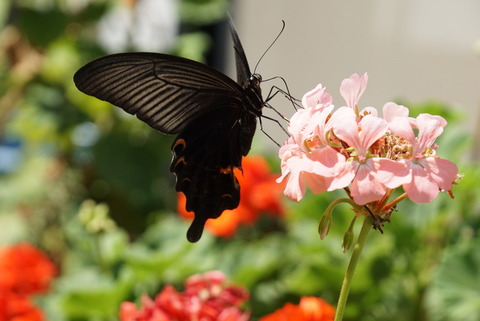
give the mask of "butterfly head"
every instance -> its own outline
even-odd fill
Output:
[[[262,78],[260,74],[255,73],[251,75],[249,79],[249,83],[252,88],[260,89],[260,85],[262,81]]]

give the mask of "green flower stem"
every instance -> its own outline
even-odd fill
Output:
[[[372,228],[372,219],[370,216],[366,216],[363,223],[361,230],[356,243],[345,275],[337,305],[334,321],[342,321],[347,301],[353,278],[358,261],[363,248],[369,233]]]
[[[350,199],[346,198],[342,198],[336,200],[329,204],[329,205],[326,209],[322,215],[319,225],[318,230],[320,237],[323,240],[326,236],[328,233],[333,222],[332,215],[333,209],[339,204],[343,202],[351,204],[352,206],[353,207],[358,206]]]
[[[347,203],[355,207],[361,208],[350,199],[348,198],[339,198],[330,203],[325,211],[326,212],[332,212],[334,208],[335,207],[341,203]]]

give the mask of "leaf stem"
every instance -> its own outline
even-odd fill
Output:
[[[363,223],[361,230],[356,243],[345,275],[337,305],[335,317],[334,321],[342,321],[347,301],[353,278],[358,261],[369,233],[372,228],[372,219],[370,216],[366,216]]]

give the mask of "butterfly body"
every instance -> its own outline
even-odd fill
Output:
[[[185,194],[187,200],[186,209],[195,213],[195,218],[187,234],[188,241],[194,242],[200,239],[206,219],[219,217],[224,210],[237,208],[240,200],[240,187],[234,172],[236,168],[241,169],[242,157],[248,154],[256,128],[256,119],[261,116],[264,103],[260,90],[261,77],[250,72],[244,52],[232,22],[231,28],[236,56],[237,70],[237,83],[217,70],[189,59],[158,53],[124,53],[111,55],[99,58],[83,66],[74,76],[75,85],[83,92],[116,105],[165,134],[178,134],[172,145],[173,157],[170,168],[177,178],[175,189]]]

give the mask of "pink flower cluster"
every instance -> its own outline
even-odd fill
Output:
[[[350,196],[356,204],[362,205],[384,199],[395,189],[402,186],[407,196],[414,202],[423,203],[432,201],[440,191],[450,191],[458,173],[456,165],[437,156],[435,140],[440,136],[447,123],[443,117],[422,113],[415,118],[409,117],[409,109],[389,101],[383,107],[383,117],[379,117],[376,108],[367,107],[360,111],[357,104],[366,87],[368,79],[367,73],[361,76],[355,74],[341,83],[340,92],[347,104],[333,112],[332,97],[321,84],[303,96],[302,107],[291,118],[288,130],[291,135],[281,148],[279,154],[281,161],[282,175],[277,181],[287,181],[284,193],[289,199],[297,202],[304,197],[307,185],[315,194],[349,187]]]
[[[245,321],[249,320],[249,313],[240,309],[241,305],[248,300],[249,294],[245,289],[227,284],[225,276],[221,271],[211,271],[200,275],[194,275],[186,279],[184,293],[177,292],[171,285],[167,285],[162,292],[158,294],[154,301],[146,295],[142,297],[142,306],[139,310],[133,302],[124,302],[121,307],[120,312],[120,321],[172,321],[170,320],[182,321],[201,320],[206,321]]]

